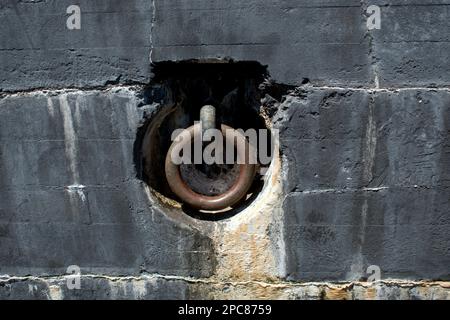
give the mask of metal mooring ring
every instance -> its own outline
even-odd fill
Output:
[[[245,136],[227,125],[221,125],[221,130],[224,137],[234,145],[235,137],[241,140],[241,143],[235,143],[237,154],[244,154],[246,160],[244,164],[240,164],[239,176],[231,187],[225,192],[219,195],[213,196],[209,196],[197,193],[192,190],[181,177],[179,166],[173,163],[171,156],[173,148],[183,146],[178,143],[191,143],[195,134],[201,129],[200,122],[186,129],[190,135],[191,139],[183,139],[180,141],[174,141],[168,151],[165,161],[165,172],[168,183],[171,189],[183,202],[196,209],[212,211],[222,210],[235,204],[246,195],[253,182],[256,171],[256,164],[249,163],[248,153],[252,152]]]

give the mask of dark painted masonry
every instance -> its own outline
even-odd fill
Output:
[[[213,0],[88,0],[5,0],[0,2],[0,277],[0,299],[156,298],[421,299],[450,299],[450,1],[354,0]],[[191,104],[208,102],[201,97],[210,90],[221,111],[239,124],[238,114],[249,106],[265,117],[268,127],[279,130],[280,148],[256,197],[235,213],[214,219],[203,219],[153,189],[148,176],[164,183],[164,172],[145,165],[146,153],[141,146],[154,145],[161,135],[144,134],[153,126],[165,128],[160,116],[172,112],[190,112]],[[366,8],[376,4],[381,9],[381,29],[368,30]],[[81,28],[70,30],[66,24],[71,14],[65,11],[74,3],[81,9]],[[80,289],[68,287],[67,267],[77,265],[81,270]],[[259,76],[250,73],[233,76],[236,63],[259,66]],[[380,269],[380,281],[370,281],[372,267]],[[152,156],[166,156],[163,147],[151,151]],[[179,77],[183,70],[191,73]]]

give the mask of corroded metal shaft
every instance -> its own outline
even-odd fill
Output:
[[[200,113],[200,119],[202,127],[202,134],[203,134],[209,129],[214,129],[216,126],[216,111],[214,106],[210,105],[206,105],[201,108]]]

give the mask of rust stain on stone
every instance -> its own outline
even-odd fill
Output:
[[[331,300],[347,300],[351,299],[351,292],[350,292],[348,287],[346,286],[344,287],[325,287],[324,290],[324,299]]]
[[[366,288],[364,296],[365,299],[372,300],[376,299],[377,292],[376,288],[372,287],[367,287],[369,288]]]
[[[282,192],[280,175],[281,161],[277,155],[268,171],[265,186],[255,201],[243,211],[230,219],[219,223],[214,234],[218,255],[218,266],[215,277],[221,281],[259,281],[271,283],[278,281],[275,254],[273,250],[273,239],[268,231],[273,221],[273,212],[280,209],[282,200],[281,193]],[[276,293],[268,287],[257,286],[252,294],[261,297],[268,297]]]

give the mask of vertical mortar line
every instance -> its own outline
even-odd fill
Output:
[[[152,0],[151,3],[151,7],[152,13],[151,17],[150,34],[150,48],[149,59],[151,65],[153,62],[152,57],[154,46],[154,39],[153,34],[156,18],[156,7],[155,0]]]
[[[366,12],[368,5],[365,0],[361,0],[360,3],[361,3],[361,7],[364,27],[366,30],[364,37],[364,38],[368,38],[369,42],[368,44],[369,46],[368,55],[370,63],[370,69],[371,75],[373,79],[374,89],[380,89],[379,82],[378,65],[377,60],[374,53],[374,38],[372,34],[373,30],[368,30],[367,27],[367,18]]]
[[[369,92],[369,110],[366,133],[366,146],[364,152],[364,156],[363,160],[365,164],[364,167],[364,173],[363,178],[367,184],[368,188],[373,178],[373,170],[375,163],[377,139],[377,129],[374,117],[374,92]],[[358,248],[358,262],[362,275],[364,272],[363,266],[364,268],[363,250],[365,242],[365,236],[367,223],[368,205],[368,197],[369,191],[364,191],[364,201],[361,210],[361,217]]]
[[[364,183],[368,188],[373,179],[373,169],[375,162],[377,139],[377,130],[376,123],[374,119],[374,98],[373,96],[374,92],[369,92],[369,111],[365,137],[366,139],[365,144],[365,148],[363,152],[365,164],[363,173]]]

